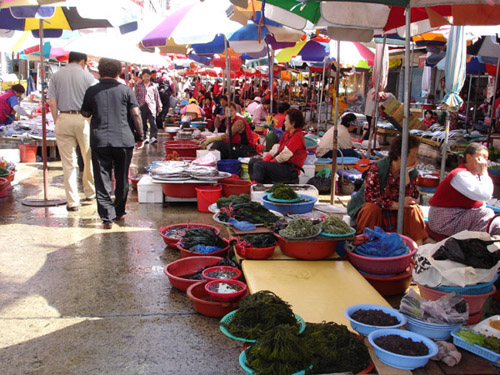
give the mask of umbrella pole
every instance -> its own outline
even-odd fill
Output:
[[[323,64],[322,80],[321,85],[321,90],[319,98],[318,109],[318,119],[317,124],[318,132],[320,129],[320,125],[322,110],[323,95],[325,83],[325,79],[326,61],[326,57],[324,57]],[[325,125],[325,129],[326,131],[326,127]]]
[[[333,204],[335,200],[335,192],[337,165],[338,134],[339,100],[339,94],[340,66],[340,40],[337,40],[337,64],[335,80],[335,88],[336,92],[335,99],[335,105],[334,130],[333,138],[332,157],[331,187],[331,191],[330,204],[334,205]]]
[[[225,47],[226,69],[226,75],[227,95],[228,99],[226,119],[226,126],[228,131],[229,143],[229,158],[232,159],[232,131],[231,110],[230,106],[231,102],[231,97],[230,90],[231,86],[230,77],[230,62],[228,52],[228,41],[225,36]]]
[[[42,123],[42,148],[43,170],[43,200],[39,199],[26,199],[22,201],[22,204],[26,206],[41,207],[47,207],[61,205],[66,203],[66,200],[59,199],[55,200],[48,200],[48,179],[47,150],[46,127],[46,117],[45,102],[46,104],[45,88],[46,84],[45,79],[45,71],[43,49],[43,19],[39,19],[39,32],[40,54],[40,76],[42,99],[41,115]]]
[[[382,51],[379,62],[379,67],[375,95],[375,107],[373,116],[370,124],[369,134],[370,134],[368,142],[368,154],[367,158],[370,159],[372,148],[375,148],[376,136],[376,125],[378,121],[379,109],[378,110],[379,94],[380,86],[383,67],[383,63],[385,47],[386,43],[386,36],[384,34]]]
[[[469,133],[468,120],[469,111],[470,103],[471,90],[472,80],[473,75],[469,75],[469,85],[468,89],[467,102],[465,118],[465,128],[467,133]]]
[[[489,146],[491,137],[492,127],[494,130],[495,124],[495,116],[496,118],[494,111],[494,105],[496,98],[496,93],[498,85],[498,79],[500,64],[500,58],[497,58],[497,64],[495,80],[494,89],[492,100],[490,120],[490,124],[488,133],[487,146]]]
[[[404,209],[406,186],[406,170],[408,151],[408,144],[409,134],[408,130],[409,126],[410,104],[410,94],[409,90],[410,86],[410,37],[411,29],[410,31],[411,17],[411,8],[407,6],[406,13],[406,26],[405,49],[405,73],[404,80],[405,78],[404,107],[404,117],[402,133],[401,165],[400,170],[400,179],[399,196],[397,222],[397,232],[401,234],[403,233]]]

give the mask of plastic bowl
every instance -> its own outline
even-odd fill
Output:
[[[205,284],[205,289],[207,292],[214,300],[222,302],[229,302],[234,301],[242,297],[246,293],[248,289],[246,284],[240,281],[236,280],[215,280],[209,282]],[[225,293],[216,292],[210,289],[219,284],[228,284],[242,289],[235,292]]]
[[[425,322],[405,315],[407,320],[406,327],[409,331],[415,332],[434,340],[446,340],[450,338],[452,331],[461,327],[461,324],[450,325],[446,324],[437,324]]]
[[[350,306],[344,310],[344,316],[350,321],[351,327],[359,333],[364,336],[368,336],[372,332],[376,330],[383,329],[399,328],[406,324],[406,319],[404,315],[400,313],[396,310],[392,308],[380,305],[368,304],[359,304]],[[388,326],[377,326],[365,324],[355,320],[350,316],[354,313],[359,310],[380,310],[392,316],[396,317],[399,321],[398,325]]]
[[[233,195],[247,194],[250,195],[251,191],[251,185],[252,185],[251,181],[245,180],[241,180],[232,178],[229,178],[222,180],[223,196],[226,197]]]
[[[236,253],[241,257],[252,260],[259,260],[271,258],[273,254],[275,249],[278,245],[277,242],[274,246],[266,248],[257,248],[247,247],[241,246],[236,244],[235,247]]]
[[[364,272],[375,275],[395,275],[404,272],[410,264],[411,260],[419,248],[414,241],[408,237],[401,235],[403,242],[409,247],[409,253],[401,256],[395,257],[378,258],[376,257],[368,257],[357,254],[351,251],[348,252],[348,256],[349,260],[355,267]]]
[[[317,198],[309,195],[302,194],[298,194],[301,199],[305,199],[307,202],[299,203],[293,203],[285,204],[281,203],[277,204],[269,200],[266,193],[261,199],[263,204],[267,209],[276,211],[283,214],[288,213],[292,213],[296,214],[307,213],[312,211],[316,202],[317,202]]]
[[[276,233],[274,234],[278,240],[278,243],[283,254],[294,258],[306,260],[315,260],[327,258],[335,252],[339,241],[330,239],[323,241],[297,240],[288,240]]]
[[[187,258],[183,258],[168,264],[164,268],[164,273],[169,279],[172,286],[182,291],[186,291],[188,287],[196,283],[200,282],[200,280],[192,280],[184,278],[183,276],[192,274],[205,267],[209,266],[213,266],[220,262],[223,258],[215,256],[194,256]]]
[[[426,365],[430,358],[438,353],[438,347],[434,342],[426,337],[413,332],[399,329],[381,329],[372,332],[368,335],[368,339],[380,361],[388,365],[399,369],[412,370]],[[393,353],[379,347],[375,342],[376,338],[387,335],[398,335],[405,338],[409,338],[415,341],[424,343],[429,348],[429,354],[422,356],[407,356]]]
[[[159,232],[160,236],[162,237],[166,245],[175,248],[179,238],[172,237],[168,237],[164,234],[171,230],[177,228],[185,228],[189,225],[190,228],[198,227],[199,228],[205,228],[212,229],[218,236],[220,233],[220,229],[214,226],[210,225],[201,224],[195,223],[183,223],[181,224],[177,224],[165,226],[160,227]]]
[[[222,280],[237,279],[241,276],[241,272],[238,268],[234,267],[226,266],[216,266],[205,269],[202,273],[202,274],[205,278],[207,281]],[[217,271],[225,271],[233,273],[233,276],[232,276],[228,278],[217,278],[208,276],[208,274]]]
[[[207,183],[171,183],[165,182],[167,183],[161,183],[163,192],[164,195],[172,197],[181,198],[197,198],[196,188],[201,188],[206,187]],[[213,185],[207,185],[212,187]]]
[[[183,157],[196,157],[196,151],[201,148],[197,142],[187,141],[165,141],[164,145],[167,155],[174,153],[172,152],[177,152],[178,156]]]
[[[378,275],[374,275],[368,274],[362,271],[358,270],[365,279],[383,296],[391,296],[401,294],[405,292],[408,288],[411,282],[412,278],[412,270],[409,266],[405,271],[399,274],[387,276]]]
[[[217,251],[208,254],[191,251],[183,248],[181,243],[180,241],[176,244],[176,248],[180,250],[182,258],[190,257],[195,256],[220,256],[225,257],[230,247],[229,242],[227,239],[222,239],[226,245],[225,247]]]
[[[427,177],[423,177],[419,174],[417,177],[417,186],[421,187],[432,188],[436,188],[439,184],[440,173],[429,173],[425,175]]]
[[[473,324],[478,323],[482,318],[482,309],[485,303],[490,296],[494,294],[496,290],[494,285],[493,288],[490,292],[482,294],[470,295],[464,294],[460,294],[464,299],[468,305],[469,309],[469,318],[468,323]],[[421,295],[424,299],[431,300],[436,300],[445,295],[450,293],[440,291],[420,284],[416,283],[419,289]]]
[[[193,302],[195,310],[199,313],[206,316],[220,318],[237,309],[240,301],[245,295],[239,299],[233,302],[221,302],[213,301],[208,293],[206,292],[205,287],[206,281],[200,281],[193,284],[187,289],[187,295]]]
[[[498,274],[495,274],[493,281],[489,282],[485,282],[477,284],[472,285],[468,285],[464,287],[454,286],[441,286],[433,288],[433,289],[449,293],[454,293],[464,295],[462,294],[473,295],[482,294],[490,292],[492,289],[494,284],[498,278]]]

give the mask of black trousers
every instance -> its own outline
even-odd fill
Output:
[[[133,147],[127,148],[105,147],[92,147],[92,158],[98,210],[99,215],[103,222],[111,222],[118,217],[122,216],[126,213],[125,209],[129,188],[129,182],[128,178],[130,165],[133,153]],[[115,200],[111,198],[113,187],[112,175],[114,170],[115,185]]]
[[[156,121],[156,125],[158,129],[163,129],[164,125],[164,121],[166,116],[168,113],[169,109],[170,95],[164,95],[160,94],[160,98],[162,103],[162,110],[157,116]]]
[[[230,148],[228,142],[217,141],[213,143],[213,144],[211,149],[218,150],[221,154],[221,159],[237,159],[240,157],[246,157],[256,155],[256,150],[252,146],[248,145],[232,145],[232,151]]]
[[[251,180],[260,183],[266,184],[282,182],[285,183],[297,183],[299,182],[297,170],[289,163],[282,163],[262,161],[260,158],[252,158],[249,163],[249,175]]]
[[[146,103],[144,105],[140,107],[140,110],[143,124],[144,136],[145,137],[147,136],[148,132],[148,128],[147,121],[149,121],[150,127],[149,137],[152,138],[152,137],[157,138],[158,132],[155,116],[154,117],[152,113],[148,107]]]

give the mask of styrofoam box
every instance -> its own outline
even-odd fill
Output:
[[[6,161],[11,162],[16,164],[21,162],[20,154],[20,150],[18,148],[14,149],[0,149],[0,157],[3,157]]]
[[[299,176],[299,183],[302,184],[306,184],[309,179],[315,176],[315,165],[313,164],[311,165],[305,165],[302,167],[304,171],[303,173],[302,170]]]
[[[298,194],[304,194],[318,198],[319,198],[319,192],[316,187],[312,185],[302,184],[289,184],[290,187],[300,187],[300,189],[294,191]],[[262,203],[261,198],[265,195],[264,191],[254,191],[254,189],[255,185],[251,185],[251,200],[260,203]],[[272,184],[264,184],[264,187],[266,187],[266,190],[271,187],[272,187]]]
[[[138,193],[138,199],[139,203],[163,203],[163,194],[162,185],[153,183],[152,177],[148,175],[144,175],[140,180],[137,185]]]
[[[197,159],[202,157],[203,156],[207,153],[213,153],[218,161],[221,160],[221,156],[220,151],[216,150],[197,150],[196,153],[196,157]]]

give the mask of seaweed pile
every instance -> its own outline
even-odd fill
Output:
[[[291,188],[287,186],[283,187],[280,187],[273,190],[272,196],[273,198],[283,200],[294,200],[298,198],[300,198],[299,197],[295,191]]]
[[[246,221],[255,224],[267,224],[276,222],[279,218],[262,205],[254,201],[240,202],[236,201],[224,206],[218,214],[218,219],[224,222],[228,222],[230,218],[234,218],[239,221]]]
[[[341,235],[346,234],[353,233],[353,231],[351,227],[342,220],[334,216],[331,216],[324,221],[323,221],[321,225],[323,233],[324,232],[330,234],[334,234]]]
[[[280,229],[279,233],[282,237],[291,238],[291,239],[298,238],[311,237],[318,234],[320,227],[319,225],[315,225],[310,221],[301,217],[292,219],[285,229]]]
[[[451,260],[471,267],[483,269],[492,269],[500,260],[500,250],[491,253],[487,248],[487,246],[499,241],[485,241],[477,238],[463,239],[450,238],[434,253],[433,258],[436,260]]]
[[[199,245],[218,247],[220,250],[226,246],[223,240],[212,229],[197,227],[188,230],[184,236],[182,240],[183,246],[186,249],[190,250],[194,248]]]
[[[260,249],[272,247],[277,243],[276,238],[272,234],[266,233],[260,234],[249,234],[243,235],[240,239],[238,243],[241,246],[246,247],[250,247]]]
[[[248,202],[251,200],[249,195],[247,194],[241,194],[239,195],[232,195],[228,197],[222,197],[218,199],[216,203],[218,209],[219,208],[220,209],[224,207],[228,207],[231,203],[242,202]]]

